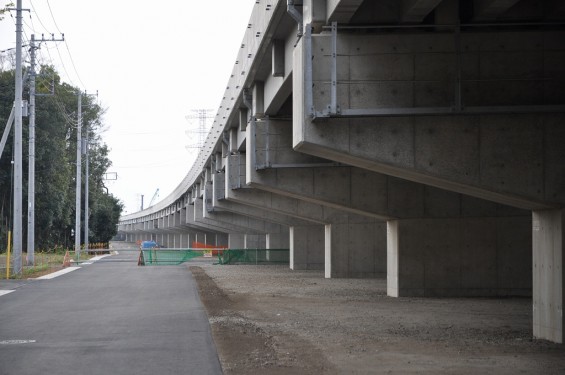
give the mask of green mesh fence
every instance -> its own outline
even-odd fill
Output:
[[[203,255],[202,251],[196,251],[188,249],[142,249],[140,255],[138,265],[177,265]]]
[[[219,264],[289,264],[289,249],[228,249],[218,253]]]

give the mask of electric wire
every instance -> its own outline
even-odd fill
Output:
[[[52,11],[49,0],[46,1],[52,18],[55,26],[57,30],[58,30],[61,35],[62,33],[58,26]]]
[[[35,14],[38,20],[42,26],[45,32],[48,32],[48,29],[42,21],[34,7],[33,2],[30,0],[30,3]],[[31,18],[31,13],[30,16]]]
[[[71,64],[78,80],[82,86],[83,89],[87,88],[86,87],[86,86],[83,82],[77,69],[67,41],[65,40],[64,42],[66,47]],[[57,23],[52,10],[49,0],[46,1],[46,2],[48,6],[53,22],[57,30],[60,34],[63,34],[60,29]]]

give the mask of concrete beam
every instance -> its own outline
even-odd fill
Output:
[[[412,22],[417,23],[422,22],[424,18],[436,8],[443,0],[403,0],[403,11],[402,20],[405,22]]]
[[[298,44],[293,72],[293,146],[297,151],[443,189],[526,209],[543,209],[565,204],[565,190],[561,189],[554,176],[565,175],[564,152],[565,132],[559,124],[563,122],[564,114],[510,114],[411,116],[377,116],[313,119],[309,111],[308,91],[305,87],[305,65],[312,63],[313,103],[318,112],[329,103],[328,89],[323,83],[328,80],[330,61],[322,50],[329,50],[329,38],[312,36],[313,59],[305,57],[304,39]],[[338,81],[355,83],[338,86],[338,104],[341,110],[387,108],[399,110],[423,106],[451,108],[451,89],[436,82],[452,80],[454,51],[452,35],[415,35],[341,36],[337,44],[348,45],[349,59],[338,60]],[[546,73],[565,80],[565,71],[560,70],[558,60],[543,60],[544,53],[557,56],[565,51],[565,32],[521,32],[519,41],[508,33],[467,34],[461,41],[466,51],[463,57],[465,79],[487,79],[493,83],[477,86],[469,83],[468,104],[483,106],[536,104],[542,97],[557,99],[555,95],[542,95]],[[435,51],[431,55],[426,49]]]
[[[475,0],[474,5],[475,9],[476,19],[495,19],[506,12],[521,0]]]
[[[260,222],[246,217],[240,216],[227,212],[221,212],[213,213],[205,212],[203,202],[203,201],[199,199],[194,201],[194,221],[197,223],[201,223],[214,228],[218,231],[226,233],[234,232],[238,233],[263,234],[270,232],[269,224],[264,222]],[[273,230],[271,231],[275,232],[278,230]]]
[[[356,12],[363,2],[363,0],[327,0],[327,21],[329,22],[348,23]]]
[[[234,213],[244,216],[246,216],[261,220],[288,226],[295,225],[307,225],[309,222],[297,218],[267,210],[242,204],[226,199],[225,192],[225,173],[217,173],[213,175],[212,194],[213,198],[211,204],[213,210],[217,209]]]
[[[247,185],[258,189],[351,213],[363,215],[383,220],[398,218],[453,217],[492,215],[516,215],[529,216],[528,212],[492,203],[483,202],[477,206],[478,199],[355,167],[342,165],[336,167],[334,162],[299,153],[292,149],[292,133],[288,122],[271,120],[254,122],[250,127],[246,157],[247,164],[246,175],[237,175],[241,179],[245,178]],[[482,207],[471,212],[469,207]]]

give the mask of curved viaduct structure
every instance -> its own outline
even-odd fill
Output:
[[[195,164],[173,193],[153,207],[121,218],[119,228],[130,240],[153,239],[169,247],[189,247],[193,240],[236,248],[291,248],[291,269],[324,269],[326,277],[387,277],[388,296],[533,296],[533,336],[563,343],[565,188],[565,4],[558,0],[257,0],[215,121]]]

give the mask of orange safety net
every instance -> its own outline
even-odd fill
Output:
[[[213,256],[218,256],[219,253],[224,252],[222,251],[228,248],[214,245],[210,245],[205,243],[194,241],[191,247],[195,249],[211,249],[212,255]]]

